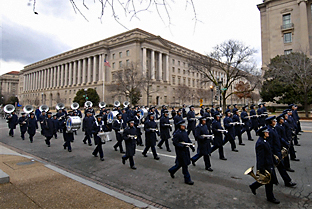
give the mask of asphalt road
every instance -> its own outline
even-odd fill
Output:
[[[5,120],[0,120],[0,142],[24,151],[65,169],[74,172],[98,182],[111,186],[170,208],[312,208],[312,180],[311,176],[312,170],[312,122],[306,121],[301,122],[304,132],[300,137],[300,146],[296,146],[298,162],[291,161],[291,166],[296,172],[289,173],[294,182],[298,184],[295,188],[284,187],[284,183],[278,173],[279,186],[274,186],[274,194],[282,203],[275,205],[266,201],[264,187],[258,189],[256,196],[252,194],[248,185],[255,181],[252,177],[244,175],[244,171],[248,168],[255,165],[255,153],[254,149],[255,141],[248,141],[245,133],[242,138],[246,146],[238,146],[239,153],[232,152],[229,143],[224,146],[225,156],[228,160],[224,161],[218,159],[218,153],[214,152],[211,157],[213,172],[209,172],[204,169],[203,159],[198,160],[196,166],[189,165],[190,177],[196,183],[192,186],[184,184],[182,170],[177,171],[175,179],[171,178],[167,170],[174,165],[175,155],[172,143],[170,145],[173,152],[168,152],[164,149],[157,149],[160,158],[159,162],[155,160],[150,152],[146,158],[141,155],[144,147],[138,147],[134,158],[137,170],[130,169],[128,161],[125,166],[121,162],[121,154],[113,150],[115,139],[114,133],[110,134],[113,140],[103,145],[105,162],[90,155],[95,147],[82,144],[84,134],[79,130],[72,147],[73,151],[70,153],[63,149],[63,141],[61,133],[58,139],[51,139],[51,147],[45,146],[44,137],[37,133],[34,138],[34,143],[30,143],[27,135],[25,142],[19,136],[19,126],[16,130],[13,138],[8,136],[8,129]],[[252,136],[257,139],[253,131]]]

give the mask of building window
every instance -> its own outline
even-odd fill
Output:
[[[126,52],[126,56],[130,56],[130,51],[128,49]]]
[[[122,58],[122,52],[119,52],[119,58]]]
[[[178,65],[180,66],[180,61],[178,61]]]
[[[126,60],[126,66],[129,67],[130,65],[130,61],[128,60]]]
[[[174,86],[175,84],[175,76],[172,76],[172,82]]]
[[[115,69],[115,63],[116,62],[112,63],[112,68]]]
[[[292,33],[285,33],[284,36],[284,43],[291,43],[292,41]]]
[[[180,68],[178,68],[178,72],[180,75]]]
[[[175,67],[172,67],[172,71],[174,74],[175,70]]]
[[[189,77],[188,82],[188,86],[191,86],[191,79]]]
[[[122,67],[122,61],[119,61],[119,67]]]
[[[115,59],[115,54],[113,54],[112,57],[112,59]]]
[[[292,53],[292,49],[288,49],[290,50],[284,50],[284,55],[288,55],[288,54]]]
[[[167,103],[167,96],[164,96],[164,103]]]
[[[291,24],[291,15],[290,14],[286,14],[284,15],[283,16],[283,26],[286,26]]]
[[[172,64],[174,65],[175,64],[175,60],[173,58],[172,60]]]
[[[186,85],[186,78],[183,78],[183,85]]]
[[[185,70],[183,70],[183,74],[185,74]]]
[[[178,85],[182,84],[181,83],[181,79],[182,78],[178,77]]]

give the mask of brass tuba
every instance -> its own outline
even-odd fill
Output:
[[[79,104],[76,102],[75,102],[71,104],[71,109],[73,110],[77,110],[79,108]]]
[[[262,184],[266,184],[270,183],[271,179],[271,174],[266,170],[265,169],[265,174],[261,174],[259,170],[256,173],[256,175],[254,174],[253,169],[254,166],[253,166],[249,168],[245,171],[244,175],[249,175],[253,177],[256,181]]]
[[[56,109],[59,110],[63,110],[65,107],[66,106],[62,103],[58,103],[56,106]]]
[[[286,156],[287,158],[288,152],[288,148],[287,150],[284,146],[281,151],[282,156],[283,160]]]
[[[44,111],[47,112],[49,111],[49,107],[46,105],[44,104],[40,106],[39,109],[42,113]]]
[[[93,106],[93,103],[90,101],[86,101],[84,104],[85,107],[88,108]]]
[[[126,100],[123,104],[124,108],[127,108],[128,107],[130,103],[127,101]]]
[[[5,104],[4,110],[3,108],[4,112],[6,112],[8,114],[12,114],[10,113],[14,112],[15,108],[15,106],[11,104],[7,104],[6,106]]]
[[[115,101],[114,104],[115,107],[119,107],[120,106],[120,102],[119,101]]]
[[[100,109],[105,108],[106,107],[106,103],[104,102],[100,102],[99,105]]]
[[[23,110],[26,114],[30,114],[29,113],[33,112],[33,106],[31,105],[26,105],[23,109]]]

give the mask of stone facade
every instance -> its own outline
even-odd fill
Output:
[[[209,87],[211,83],[201,84],[200,80],[202,76],[198,73],[189,71],[187,61],[190,56],[204,56],[200,54],[164,39],[160,37],[139,29],[134,29],[118,35],[75,49],[26,66],[21,70],[19,99],[25,104],[29,104],[36,105],[44,103],[51,107],[55,107],[58,102],[63,102],[68,108],[73,101],[76,93],[79,89],[92,88],[96,89],[100,97],[100,100],[110,104],[117,100],[123,103],[127,99],[113,94],[109,90],[110,86],[114,85],[115,76],[122,67],[130,64],[128,63],[138,63],[140,69],[144,75],[149,75],[152,82],[151,88],[150,105],[174,104],[176,105],[184,103],[189,104],[198,104],[199,97],[203,97],[204,104],[211,104],[212,95]],[[191,90],[187,98],[182,99],[176,93],[180,85],[187,85]],[[142,105],[146,105],[147,101],[147,97],[144,91],[142,91],[142,99],[138,102]],[[198,96],[197,89],[201,89],[207,92],[204,96]],[[216,69],[213,73],[221,78],[226,76]],[[104,66],[104,59],[110,63],[111,67]],[[233,95],[232,102],[234,103],[238,102]]]
[[[305,53],[311,58],[312,52],[312,13],[311,15],[312,7],[312,0],[265,0],[262,4],[257,5],[261,16],[261,31],[262,53],[262,68],[265,70],[271,59],[278,55],[301,51]]]
[[[18,95],[19,77],[19,73],[21,72],[16,71],[12,71],[8,73],[6,73],[0,76],[0,92],[4,97],[5,100],[12,96]]]

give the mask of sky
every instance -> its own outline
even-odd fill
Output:
[[[257,50],[255,57],[258,67],[261,68],[261,44],[260,13],[256,5],[262,3],[262,0],[224,0],[220,1],[206,0],[193,0],[194,7],[190,4],[190,0],[167,0],[168,6],[158,5],[158,13],[154,3],[146,10],[139,12],[135,17],[132,12],[126,14],[121,5],[117,5],[116,0],[108,0],[114,3],[115,19],[111,8],[107,7],[104,11],[104,15],[101,18],[101,5],[98,0],[85,0],[86,8],[83,4],[83,0],[73,0],[81,13],[74,9],[70,0],[36,0],[36,6],[35,11],[39,14],[34,14],[33,7],[33,0],[15,0],[13,1],[1,1],[0,6],[1,17],[0,22],[0,75],[8,72],[21,70],[27,65],[64,52],[122,33],[135,28],[141,29],[202,54],[209,54],[215,46],[230,39],[238,40]],[[149,0],[137,0],[136,11],[143,10]],[[123,3],[128,0],[119,0]],[[163,0],[156,0],[157,3]],[[141,6],[138,2],[143,2]]]

